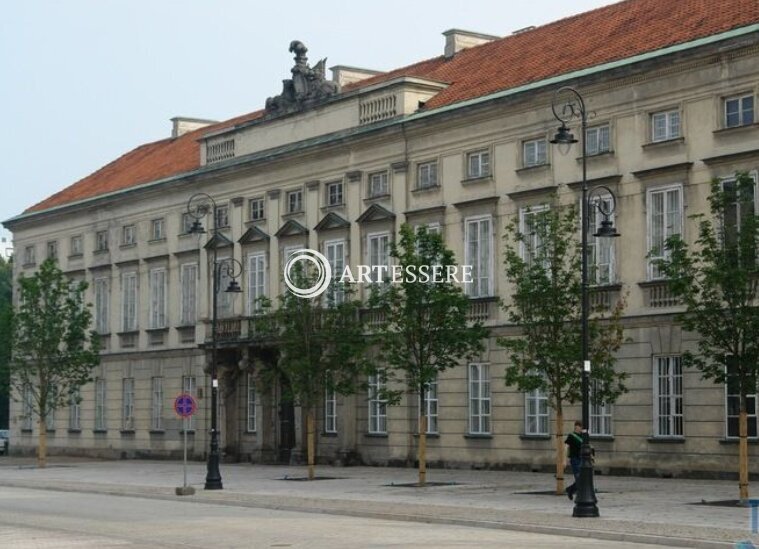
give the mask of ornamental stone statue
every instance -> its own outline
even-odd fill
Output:
[[[283,80],[283,89],[281,94],[267,99],[265,108],[267,115],[274,116],[300,110],[324,100],[340,91],[338,84],[326,79],[325,72],[326,58],[321,60],[312,69],[308,64],[306,54],[308,50],[301,41],[291,41],[289,51],[295,54],[294,60],[295,64],[291,70],[292,78]]]

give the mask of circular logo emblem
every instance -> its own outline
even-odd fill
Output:
[[[296,252],[287,260],[284,270],[284,279],[286,284],[292,293],[301,298],[313,298],[322,294],[328,287],[332,279],[332,269],[326,257],[317,251],[309,249],[304,249]],[[291,276],[291,271],[296,264],[301,261],[305,261],[313,264],[316,270],[316,281],[314,285],[308,288],[300,288],[293,283]]]

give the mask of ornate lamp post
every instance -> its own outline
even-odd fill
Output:
[[[217,364],[217,325],[218,315],[217,306],[221,275],[226,274],[232,279],[225,292],[238,293],[242,291],[236,280],[235,271],[238,277],[242,271],[242,265],[234,259],[225,259],[219,263],[217,253],[217,243],[214,242],[212,260],[212,306],[211,329],[212,350],[211,359],[211,378],[212,384],[211,397],[211,414],[210,449],[207,465],[207,473],[205,481],[205,490],[219,490],[223,488],[219,466],[220,460],[218,429],[218,387]],[[188,200],[187,212],[194,220],[188,232],[192,234],[203,234],[207,233],[200,220],[210,212],[212,213],[213,224],[211,232],[215,237],[218,231],[216,216],[216,204],[212,197],[205,193],[197,193]]]
[[[589,314],[588,247],[589,213],[591,208],[595,208],[604,216],[601,225],[593,236],[598,237],[614,237],[619,236],[610,217],[616,209],[616,197],[608,187],[598,186],[589,193],[587,183],[587,160],[586,141],[588,116],[583,98],[578,91],[570,87],[562,87],[555,92],[552,103],[552,110],[555,117],[562,124],[551,143],[567,145],[578,142],[567,126],[570,121],[579,119],[581,124],[582,142],[581,259],[581,342],[582,364],[582,405],[583,441],[581,449],[581,468],[575,500],[573,517],[599,517],[599,512],[595,493],[589,434],[590,412],[590,376],[591,366],[589,358]],[[605,206],[602,200],[595,200],[603,193],[612,197],[609,205]]]

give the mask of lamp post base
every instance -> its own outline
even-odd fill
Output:
[[[205,490],[219,490],[223,489],[222,480],[219,467],[220,463],[220,457],[218,445],[218,437],[217,432],[213,429],[211,436],[211,450],[208,458],[207,469],[207,475],[205,481]]]
[[[589,437],[587,431],[583,433],[583,442],[581,450],[581,455],[582,461],[575,499],[575,505],[573,511],[573,517],[600,517],[595,491],[593,478],[594,474]]]

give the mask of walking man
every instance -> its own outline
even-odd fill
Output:
[[[583,440],[582,435],[583,424],[580,420],[574,422],[574,430],[566,438],[565,443],[569,448],[568,454],[575,482],[564,490],[571,501],[577,489],[577,483],[579,480],[581,465],[581,449]]]

